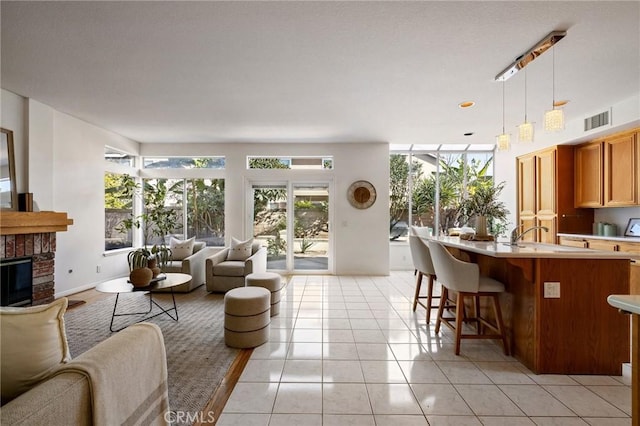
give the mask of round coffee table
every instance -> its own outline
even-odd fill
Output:
[[[173,288],[190,281],[193,277],[189,274],[177,273],[164,273],[159,276],[165,278],[154,282],[145,287],[135,287],[129,282],[127,277],[112,279],[96,285],[95,289],[100,292],[105,293],[115,293],[116,297],[112,314],[110,325],[110,331],[116,332],[126,328],[126,326],[114,330],[113,327],[114,318],[119,316],[146,315],[150,314],[155,304],[161,311],[136,322],[145,321],[160,315],[165,314],[175,321],[178,321],[178,313]],[[133,293],[136,292],[149,292],[149,309],[145,312],[116,313],[119,297],[121,293]],[[173,307],[166,309],[153,300],[153,290],[166,289],[171,289],[171,294]],[[171,315],[170,311],[175,311],[175,317]]]

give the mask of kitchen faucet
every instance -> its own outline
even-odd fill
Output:
[[[550,232],[549,231],[548,227],[544,226],[533,226],[523,231],[522,233],[518,234],[518,229],[519,229],[524,225],[520,225],[518,226],[512,230],[510,238],[510,245],[515,246],[520,239],[526,234],[531,231],[538,229],[542,229],[546,232]]]

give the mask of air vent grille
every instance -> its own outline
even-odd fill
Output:
[[[609,111],[606,111],[584,119],[584,131],[588,131],[599,127],[604,126],[609,124]]]

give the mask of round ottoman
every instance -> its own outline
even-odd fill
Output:
[[[240,287],[231,290],[226,293],[224,298],[225,314],[225,342],[228,346],[236,348],[250,348],[258,346],[268,341],[269,337],[270,313],[270,293],[267,289],[258,287]]]
[[[279,314],[279,305],[281,297],[282,283],[281,277],[279,274],[270,272],[260,272],[258,273],[252,273],[246,276],[245,282],[247,287],[263,287],[271,292],[271,297],[270,302],[271,308],[270,315],[273,316]]]

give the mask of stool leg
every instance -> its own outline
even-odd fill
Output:
[[[445,305],[448,297],[448,292],[447,288],[443,286],[442,289],[442,295],[440,301],[435,327],[435,331],[436,335],[439,332],[443,314]]]
[[[502,337],[504,349],[504,354],[508,356],[510,352],[509,349],[508,340],[506,335],[506,331],[504,325],[500,306],[499,301],[499,294],[494,294],[492,298],[493,302],[496,319],[497,325],[499,332]]]
[[[415,312],[417,307],[418,300],[421,286],[423,275],[423,274],[420,270],[417,275],[416,286],[416,288],[414,297],[412,310]]]
[[[428,283],[427,304],[426,321],[427,325],[430,321],[432,303],[433,295],[432,297],[434,280],[433,275],[429,274],[428,277],[429,278]]]
[[[477,321],[477,335],[481,335],[483,330],[481,321],[479,319],[481,315],[480,312],[480,297],[481,296],[477,295],[474,297],[475,303],[475,314]]]
[[[457,296],[456,307],[456,315],[455,322],[456,320],[455,335],[455,354],[458,355],[460,354],[460,346],[462,331],[462,325],[464,306],[464,297],[462,292],[458,292]]]

